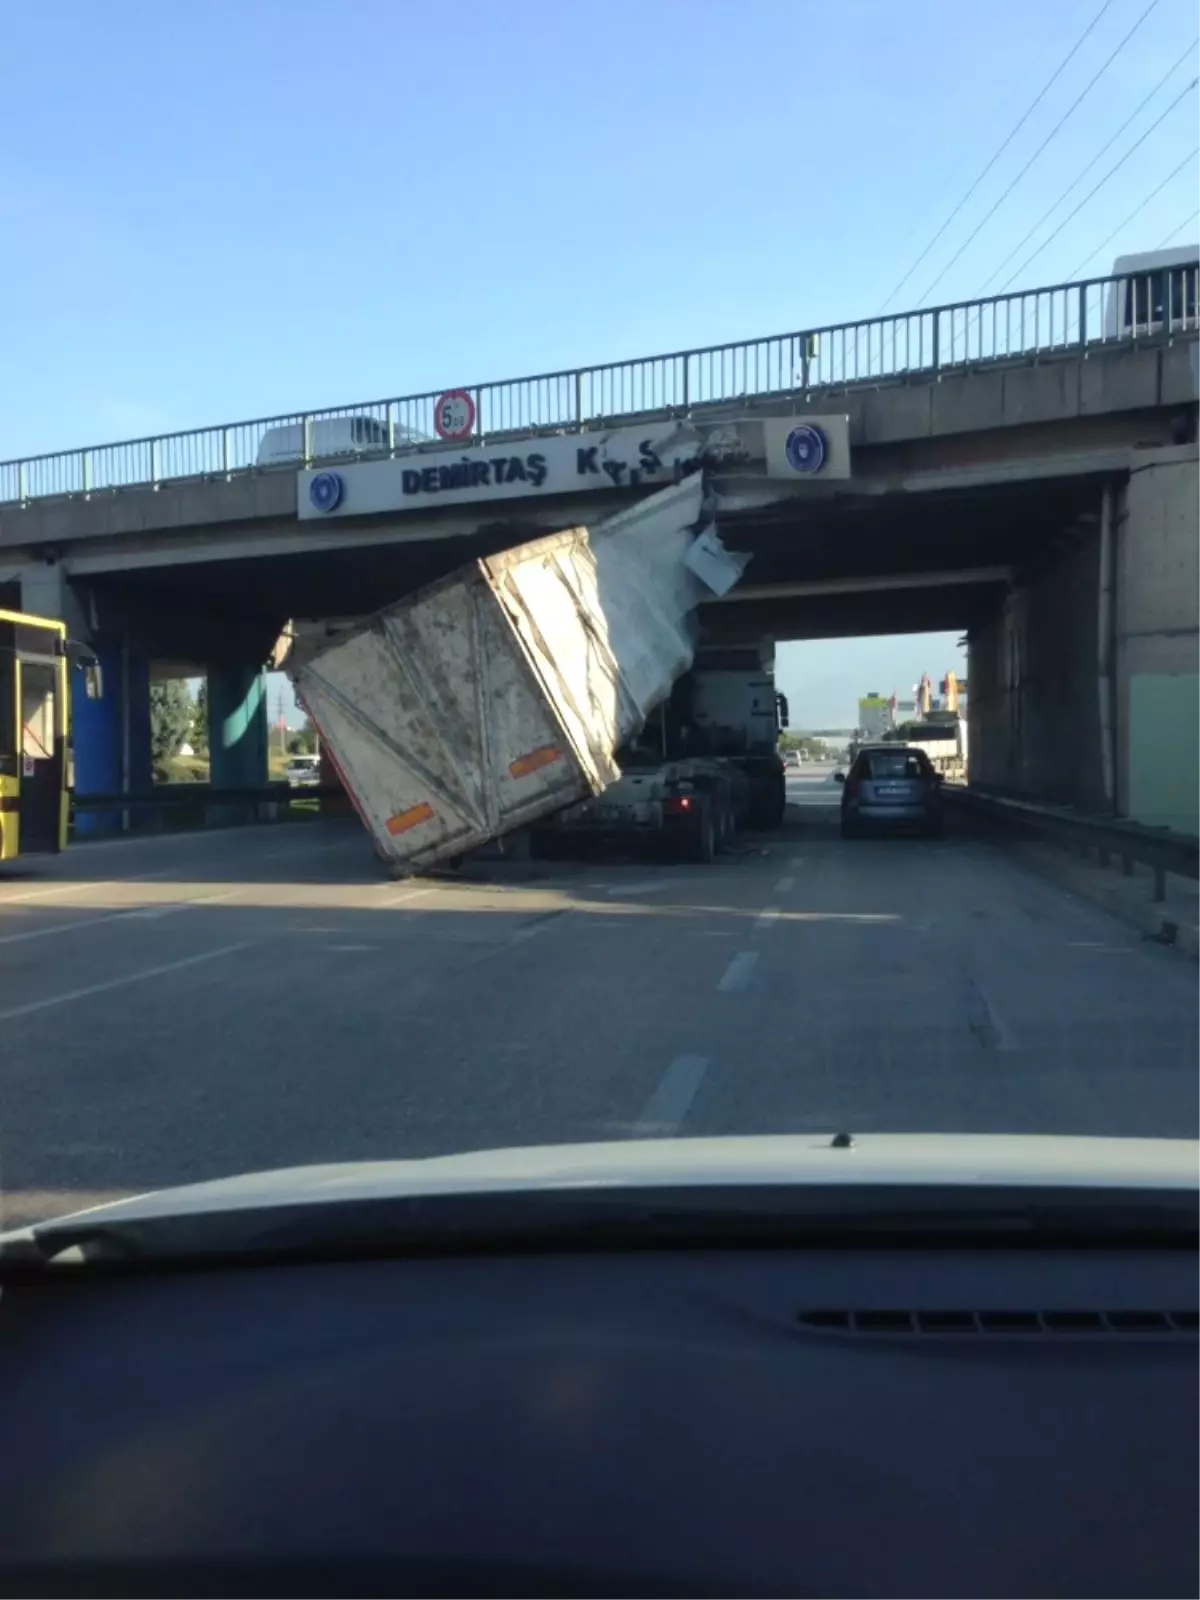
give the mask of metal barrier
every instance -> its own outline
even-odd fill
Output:
[[[143,817],[157,813],[179,816],[188,812],[205,812],[220,807],[240,807],[251,813],[256,821],[271,821],[295,802],[310,802],[345,796],[340,788],[325,786],[292,787],[285,782],[253,788],[215,788],[203,783],[161,785],[152,790],[127,794],[116,792],[71,796],[71,816],[108,813],[132,813]]]
[[[1165,875],[1169,872],[1195,879],[1200,877],[1200,838],[1119,819],[1095,817],[1065,808],[1043,805],[971,787],[945,783],[942,792],[955,803],[1019,831],[1052,839],[1088,857],[1094,852],[1103,867],[1117,860],[1124,875],[1132,874],[1134,862],[1149,867],[1153,874],[1152,900],[1162,903],[1166,893]]]
[[[498,435],[552,431],[572,432],[654,412],[677,412],[774,396],[883,384],[951,371],[1197,335],[1198,264],[1130,276],[1096,278],[712,347],[466,387],[476,406],[476,433],[450,447],[433,438],[436,392],[284,415],[0,462],[0,504],[207,478],[225,478],[258,470],[289,469],[319,458],[317,425],[338,419],[374,419],[369,432],[379,446],[348,452],[356,459],[484,443]],[[265,432],[293,428],[294,452],[273,462],[258,460]]]

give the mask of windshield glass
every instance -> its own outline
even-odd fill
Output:
[[[314,32],[291,7],[172,7],[74,6],[63,30],[51,8],[11,7],[0,69],[6,305],[0,463],[0,1226],[151,1190],[265,1170],[611,1143],[625,1155],[662,1140],[702,1164],[704,1139],[1037,1136],[1027,1158],[1067,1171],[1064,1138],[1191,1139],[1198,1133],[1198,740],[1197,223],[1178,119],[1096,187],[1126,145],[1089,168],[1176,57],[1147,125],[1200,70],[1164,5],[1125,42],[1116,7],[1020,121],[1065,48],[1058,8],[845,6],[716,1],[710,18],[660,3],[585,24],[576,8],[460,13],[386,6]],[[342,161],[342,139],[313,137],[321,125],[388,131],[403,167]]]
[[[927,758],[922,753],[902,750],[897,752],[875,751],[861,756],[856,769],[861,776],[875,779],[898,778],[916,778],[924,776],[932,770]]]

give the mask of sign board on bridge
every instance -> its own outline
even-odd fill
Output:
[[[741,420],[703,425],[669,420],[611,431],[529,438],[464,449],[433,448],[380,460],[303,471],[298,474],[298,517],[311,520],[435,509],[444,505],[522,499],[619,488],[664,486],[701,466],[728,471],[757,467],[769,476],[802,481],[848,477],[851,469],[846,416]]]
[[[453,390],[440,395],[434,407],[435,429],[440,437],[449,441],[460,441],[470,437],[474,430],[476,418],[476,406],[472,397],[466,390]]]

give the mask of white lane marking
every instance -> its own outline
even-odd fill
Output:
[[[995,1037],[995,1049],[1001,1052],[1018,1052],[1021,1047],[1011,1029],[998,1011],[994,1003],[976,982],[975,988],[984,1007]]]
[[[91,880],[78,879],[53,887],[36,890],[0,899],[0,909],[7,905],[51,897],[75,891],[81,892],[103,888],[110,888],[130,883],[138,883],[166,878],[175,875],[173,868],[119,879]]]
[[[231,900],[244,891],[232,890],[223,893],[159,906],[142,907],[76,919],[66,923],[0,936],[0,945],[6,945],[49,937],[80,930],[87,930],[124,920],[152,920],[200,906]]]
[[[758,951],[743,951],[736,954],[731,960],[724,974],[717,985],[718,992],[726,993],[738,991],[745,988],[759,957]]]
[[[123,913],[114,914],[112,921],[121,916],[144,920],[153,920],[198,907],[227,902],[241,896],[246,890],[234,889],[215,894],[196,897],[185,901],[169,903],[161,906],[150,906]]]
[[[793,889],[795,885],[795,878],[790,875],[786,875],[779,878],[775,886],[775,891],[782,894],[790,893]]]
[[[763,932],[769,931],[777,921],[781,914],[781,907],[767,907],[758,916],[755,923],[756,931]]]
[[[675,1134],[688,1112],[709,1064],[706,1057],[684,1054],[673,1059],[632,1129],[632,1137],[668,1137]]]
[[[430,886],[424,888],[405,891],[389,899],[383,900],[379,903],[380,909],[389,909],[436,893],[438,886]]]
[[[0,1010],[0,1023],[16,1019],[103,993],[193,967],[249,948],[249,941],[242,941],[126,975],[39,1000]]]

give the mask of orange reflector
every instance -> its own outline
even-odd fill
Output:
[[[430,803],[422,802],[406,811],[394,815],[387,820],[386,827],[390,835],[395,836],[403,833],[434,818],[435,813]]]
[[[548,745],[536,749],[515,759],[510,765],[509,770],[512,778],[521,778],[532,774],[561,759],[564,753],[560,747]]]

